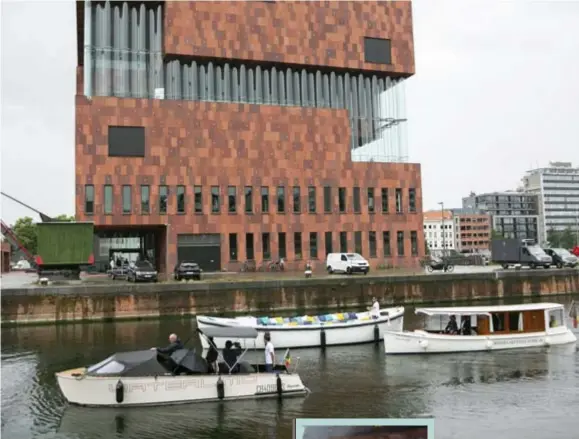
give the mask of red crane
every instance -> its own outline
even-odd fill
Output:
[[[34,255],[27,249],[24,246],[19,240],[11,228],[2,220],[0,220],[1,232],[11,243],[13,245],[17,247],[22,251],[24,255],[31,265],[36,266],[36,259]],[[26,204],[15,198],[1,191],[0,194],[38,214],[43,222],[50,222],[54,220],[52,218]]]

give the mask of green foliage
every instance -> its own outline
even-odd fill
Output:
[[[32,218],[27,216],[27,217],[20,218],[10,227],[20,242],[31,254],[35,255],[37,251],[37,231],[36,224]],[[55,217],[56,221],[71,222],[75,220],[74,216],[71,216],[64,214]]]
[[[37,246],[37,233],[36,224],[34,223],[32,218],[27,216],[28,217],[19,218],[14,224],[11,228],[13,232],[22,245],[32,254],[36,254]]]
[[[572,249],[574,246],[579,245],[577,234],[578,233],[570,228],[566,228],[565,230],[559,231],[552,229],[548,230],[547,235],[547,241],[549,242],[549,246],[553,248],[557,248]]]
[[[73,222],[75,221],[75,217],[70,215],[62,214],[54,218],[56,221],[67,222]]]

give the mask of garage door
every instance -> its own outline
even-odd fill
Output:
[[[177,236],[177,255],[179,261],[195,261],[205,271],[221,271],[221,239],[219,234],[181,234]]]

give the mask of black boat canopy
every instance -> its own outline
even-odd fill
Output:
[[[172,354],[171,357],[159,354],[154,350],[146,350],[125,352],[117,353],[95,365],[91,366],[87,369],[87,375],[96,376],[116,376],[137,377],[163,375],[171,373],[179,374],[183,373],[188,374],[200,374],[207,373],[208,369],[205,360],[193,350],[185,349],[181,349]]]
[[[203,334],[207,337],[225,338],[244,339],[254,339],[258,336],[258,332],[255,328],[251,327],[233,327],[211,326],[212,327],[198,328],[197,331],[202,334]]]

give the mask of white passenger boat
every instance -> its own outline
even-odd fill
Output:
[[[566,325],[567,317],[563,305],[552,303],[538,303],[533,304],[469,307],[430,308],[418,308],[415,313],[424,315],[431,321],[436,321],[438,328],[428,324],[423,330],[397,332],[385,331],[384,336],[385,350],[386,354],[410,354],[467,352],[501,350],[565,344],[576,342],[577,338]],[[447,324],[453,316],[459,329],[457,333],[448,333]]]
[[[265,373],[265,364],[250,364],[242,360],[248,349],[239,356],[236,364],[229,367],[223,362],[219,362],[220,374],[209,373],[207,362],[193,350],[181,349],[169,356],[159,354],[154,350],[147,350],[117,353],[95,365],[58,372],[56,376],[60,389],[67,401],[73,404],[89,406],[139,406],[177,404],[204,401],[233,400],[246,398],[285,397],[303,395],[309,392],[297,373],[289,371],[286,365],[275,365],[274,373]],[[256,339],[258,332],[251,328],[209,328],[203,331],[197,330],[202,337],[224,337],[236,339]]]
[[[218,327],[245,327],[254,328],[262,335],[266,332],[271,333],[271,340],[276,348],[296,348],[319,347],[375,342],[379,342],[382,338],[385,330],[396,331],[402,331],[403,327],[404,308],[400,307],[380,309],[380,317],[375,319],[371,316],[370,312],[348,312],[313,316],[287,317],[248,317],[226,318],[203,316],[197,316],[197,324],[202,330]],[[218,348],[223,348],[227,338],[215,338],[214,342]],[[262,336],[255,341],[258,348],[264,348],[264,341]],[[208,349],[209,345],[206,339],[200,338],[204,349]]]

